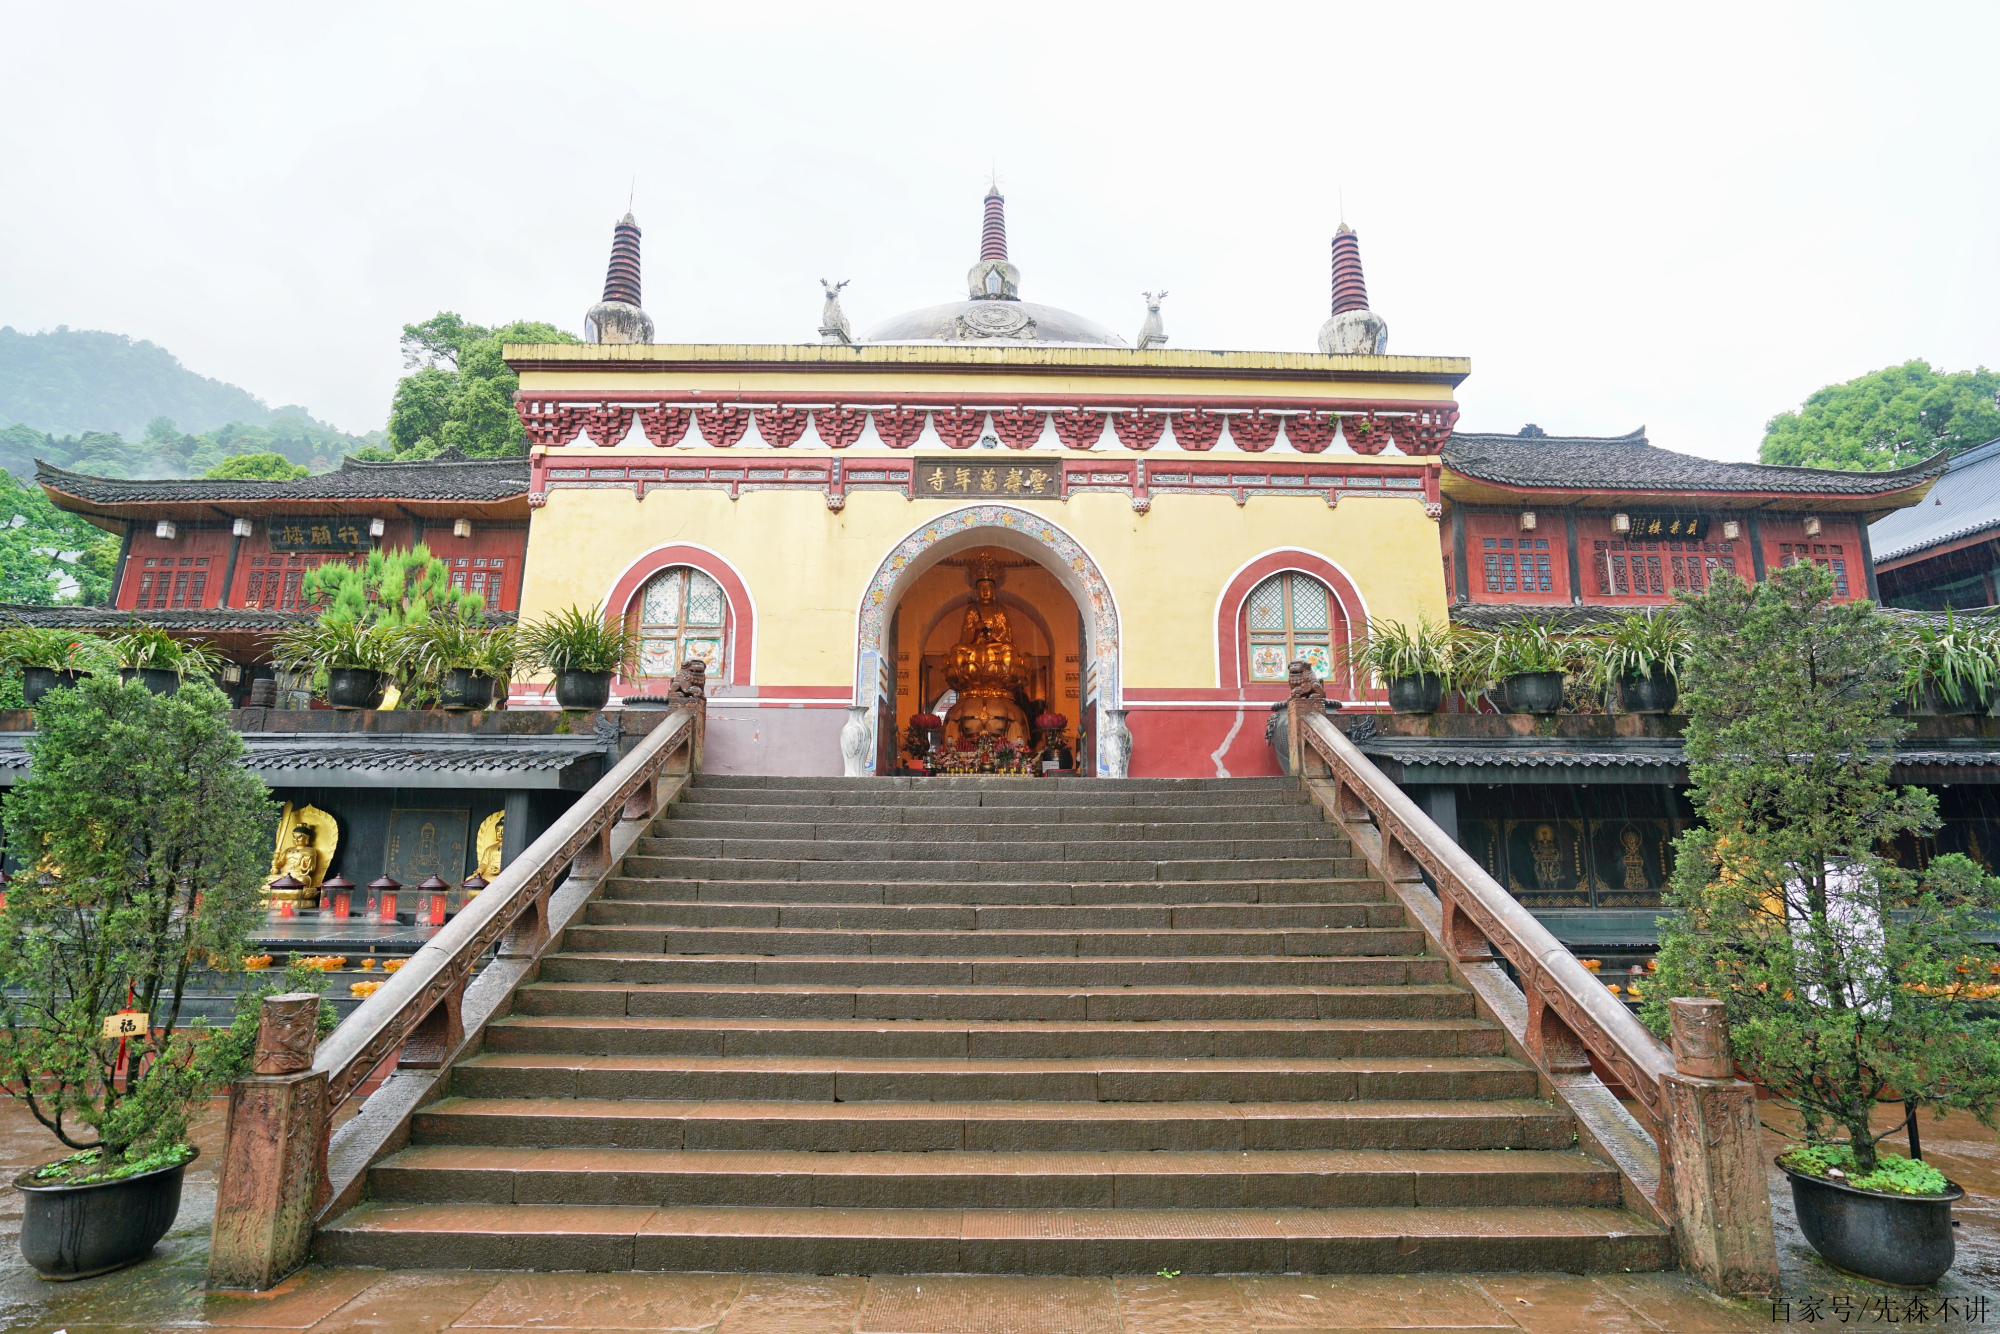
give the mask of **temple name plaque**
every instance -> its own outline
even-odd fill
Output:
[[[1059,458],[1009,454],[991,458],[964,457],[918,458],[914,463],[913,493],[917,496],[1061,498],[1062,467]]]

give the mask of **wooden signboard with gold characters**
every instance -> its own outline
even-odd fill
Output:
[[[971,457],[919,458],[914,461],[913,493],[917,497],[977,497],[1061,499],[1061,460],[1052,457],[1011,455],[988,458]]]

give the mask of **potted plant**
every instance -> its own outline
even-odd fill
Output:
[[[1984,621],[1960,620],[1948,609],[1941,622],[1920,616],[1907,619],[1897,643],[1904,669],[1903,692],[1909,708],[1939,715],[1976,715],[1988,711],[2000,673],[2000,636]]]
[[[396,676],[404,661],[403,646],[397,636],[361,620],[338,616],[323,616],[318,620],[291,627],[279,638],[273,657],[280,670],[315,678],[323,671],[325,697],[336,710],[375,707],[386,684]]]
[[[123,630],[109,637],[107,643],[122,678],[128,681],[137,679],[155,693],[171,693],[179,688],[181,679],[180,646],[174,638],[161,629],[134,620]]]
[[[1922,1287],[1942,1276],[1953,1257],[1949,1210],[1960,1191],[1934,1172],[1881,1150],[1874,1122],[1879,1099],[1970,1111],[1989,1124],[2000,1104],[2000,1021],[1984,1015],[1983,987],[1968,986],[1968,960],[1985,957],[1978,938],[2000,903],[2000,884],[1963,855],[1939,856],[1920,875],[1899,868],[1880,851],[1900,837],[1937,827],[1934,796],[1889,784],[1894,743],[1908,728],[1889,711],[1904,684],[1890,620],[1867,603],[1834,601],[1831,573],[1806,563],[1778,570],[1753,588],[1728,575],[1688,602],[1688,654],[1680,679],[1688,717],[1685,745],[1699,825],[1679,838],[1658,959],[1642,1017],[1664,1033],[1670,996],[1708,996],[1724,1002],[1736,1064],[1800,1116],[1799,1146],[1781,1157],[1806,1237],[1832,1265],[1880,1281]]]
[[[0,632],[0,665],[22,670],[25,704],[32,707],[51,690],[72,686],[90,672],[107,669],[113,663],[102,639],[67,629],[36,627],[19,622]]]
[[[1428,714],[1437,711],[1447,690],[1455,687],[1461,667],[1462,636],[1450,626],[1422,618],[1413,626],[1386,620],[1370,620],[1364,633],[1348,647],[1345,657],[1347,670],[1366,673],[1385,683],[1392,712],[1407,714]]]
[[[1620,712],[1635,714],[1670,714],[1678,700],[1678,676],[1688,650],[1685,618],[1674,608],[1630,612],[1607,629],[1587,639],[1584,647],[1592,678],[1601,687],[1614,691]]]
[[[1551,621],[1528,618],[1489,636],[1471,655],[1481,669],[1480,674],[1495,684],[1489,696],[1504,712],[1547,715],[1557,713],[1563,704],[1565,676],[1577,665],[1578,645]]]
[[[3,810],[9,847],[29,850],[36,870],[13,877],[0,924],[0,1084],[71,1152],[16,1179],[27,1200],[20,1241],[25,1258],[47,1278],[80,1278],[141,1260],[173,1223],[184,1169],[196,1154],[186,1137],[190,1116],[231,1071],[204,1057],[184,1005],[201,958],[236,968],[260,906],[265,857],[275,812],[263,784],[243,766],[244,742],[227,724],[227,699],[205,681],[191,680],[173,695],[156,695],[137,683],[99,674],[42,700],[28,777],[13,789]]]
[[[404,696],[451,710],[487,709],[513,671],[518,653],[517,633],[512,626],[489,626],[458,608],[439,610],[401,630],[410,681]]]
[[[522,628],[518,642],[519,661],[527,670],[552,673],[558,703],[564,710],[600,710],[608,703],[612,677],[619,672],[631,673],[638,646],[637,636],[621,625],[606,620],[600,603],[586,610],[573,606],[545,617]]]

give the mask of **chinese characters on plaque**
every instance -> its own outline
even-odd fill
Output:
[[[372,547],[366,519],[342,516],[311,516],[307,517],[277,517],[269,522],[270,550],[278,552],[368,552]]]
[[[962,459],[938,460],[919,459],[915,462],[915,496],[1061,498],[1061,469],[1059,460],[1020,456],[990,461]]]
[[[1709,524],[1708,516],[1653,512],[1647,513],[1634,512],[1629,515],[1631,527],[1628,535],[1630,540],[1705,541]]]

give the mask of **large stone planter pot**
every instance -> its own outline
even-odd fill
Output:
[[[1628,714],[1670,714],[1678,700],[1678,686],[1675,678],[1663,670],[1656,670],[1644,676],[1627,676],[1620,679],[1617,686],[1619,711]]]
[[[1444,694],[1444,679],[1442,675],[1425,673],[1417,675],[1393,678],[1387,683],[1387,694],[1392,711],[1399,714],[1428,714],[1436,712],[1442,703]]]
[[[28,667],[23,670],[24,699],[27,706],[32,707],[51,690],[74,687],[84,674],[73,671],[64,671],[42,667]]]
[[[1507,677],[1499,683],[1497,702],[1506,713],[1545,715],[1557,713],[1563,704],[1564,673],[1557,671],[1518,674]]]
[[[328,669],[327,700],[334,709],[358,709],[370,707],[380,699],[381,673],[371,669],[337,667]]]
[[[602,710],[608,703],[613,672],[564,671],[556,674],[555,689],[558,705],[565,710],[592,711]]]
[[[178,670],[151,668],[133,669],[127,668],[120,671],[121,679],[128,682],[136,678],[151,692],[158,695],[172,694],[178,690],[181,679]]]
[[[1963,1197],[1963,1189],[1952,1183],[1945,1196],[1919,1197],[1863,1189],[1794,1172],[1778,1163],[1789,1179],[1801,1230],[1819,1255],[1834,1268],[1878,1282],[1909,1288],[1927,1288],[1943,1276],[1953,1263],[1955,1248],[1950,1213],[1952,1203]]]
[[[440,687],[439,706],[448,710],[477,710],[489,707],[493,699],[495,684],[494,678],[469,669],[453,669],[446,673]]]
[[[126,1267],[145,1259],[172,1225],[179,1211],[184,1171],[198,1156],[198,1151],[181,1164],[108,1182],[81,1185],[35,1184],[29,1172],[13,1182],[26,1201],[19,1243],[23,1256],[43,1278],[56,1281],[80,1279]]]

